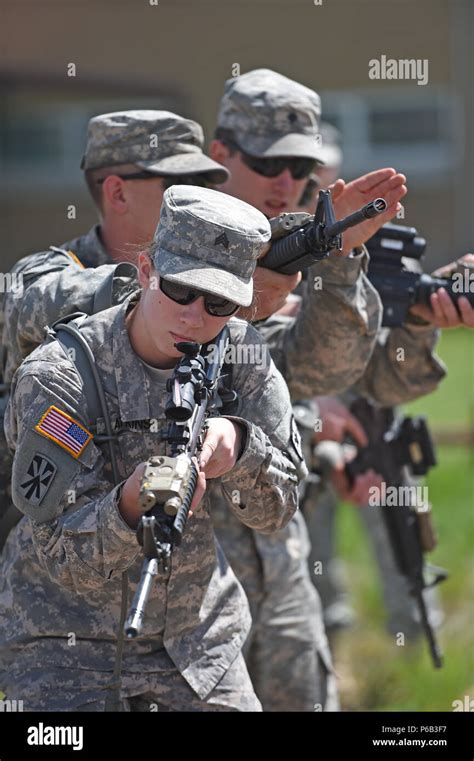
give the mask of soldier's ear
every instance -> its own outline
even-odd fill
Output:
[[[125,190],[125,183],[118,175],[109,175],[104,181],[102,187],[102,195],[104,210],[113,210],[115,214],[123,215],[129,210],[129,206],[127,196]]]
[[[158,278],[158,274],[154,268],[152,261],[148,253],[143,251],[139,253],[137,262],[138,270],[138,278],[140,285],[144,288],[150,288],[152,280],[157,279]]]
[[[230,152],[228,148],[224,143],[219,140],[215,139],[211,141],[209,148],[209,154],[211,158],[221,164],[225,165],[226,162],[230,155]]]

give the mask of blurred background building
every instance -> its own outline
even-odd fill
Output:
[[[474,3],[468,0],[288,0],[95,0],[17,0],[2,5],[0,85],[1,260],[4,271],[23,255],[84,233],[95,218],[79,167],[88,119],[98,113],[134,107],[168,109],[201,122],[209,141],[226,78],[259,67],[272,68],[317,90],[322,96],[323,118],[340,128],[344,147],[344,176],[347,180],[375,168],[391,165],[408,175],[409,191],[400,223],[416,226],[429,240],[427,269],[473,249],[473,63]],[[428,84],[420,85],[414,80],[370,80],[369,60],[384,57],[428,60]]]

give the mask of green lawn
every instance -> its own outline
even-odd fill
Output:
[[[425,642],[398,648],[393,638],[384,632],[385,615],[379,589],[377,569],[371,556],[366,537],[354,507],[346,505],[338,513],[339,555],[345,559],[353,605],[357,614],[357,625],[341,635],[336,646],[336,667],[340,670],[343,707],[350,710],[413,710],[417,711],[452,710],[452,701],[474,694],[474,452],[466,446],[439,446],[438,451],[438,467],[432,470],[426,479],[439,541],[438,547],[429,560],[449,570],[450,577],[438,587],[446,619],[439,633],[439,639],[444,652],[444,667],[440,670],[433,669]],[[474,411],[473,378],[474,334],[465,330],[445,332],[438,352],[449,367],[449,375],[436,392],[408,406],[410,413],[427,414],[434,430],[449,425],[468,429],[473,423]]]
[[[435,392],[416,401],[406,406],[406,411],[412,414],[426,414],[435,428],[439,426],[474,427],[474,331],[466,329],[456,329],[442,332],[438,353],[448,369],[448,375]]]

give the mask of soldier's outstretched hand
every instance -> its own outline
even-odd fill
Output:
[[[352,249],[361,245],[374,235],[381,226],[391,220],[401,208],[400,201],[407,194],[406,177],[392,168],[384,168],[368,173],[346,184],[341,178],[330,186],[334,207],[336,219],[340,219],[356,211],[363,206],[379,197],[384,198],[387,204],[387,209],[376,217],[347,230],[342,237],[344,255],[348,255]]]

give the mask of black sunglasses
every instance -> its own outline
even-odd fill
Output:
[[[306,178],[312,173],[315,168],[317,163],[316,159],[301,157],[282,157],[268,158],[254,157],[242,150],[238,144],[230,140],[223,141],[231,148],[240,152],[243,163],[251,169],[262,176],[269,177],[275,177],[282,173],[285,169],[289,169],[293,179],[298,180]]]
[[[252,170],[261,175],[267,177],[275,177],[281,174],[285,169],[289,169],[291,175],[294,180],[300,180],[310,176],[316,165],[316,160],[308,158],[300,158],[284,157],[266,158],[254,157],[240,150],[243,163]]]
[[[241,306],[231,301],[199,290],[195,288],[182,285],[171,282],[160,276],[159,281],[160,290],[169,298],[180,305],[187,305],[192,303],[201,297],[204,297],[204,304],[206,312],[212,316],[221,317],[230,316],[238,310]]]

